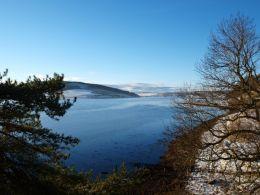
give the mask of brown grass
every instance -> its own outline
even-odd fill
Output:
[[[198,154],[198,150],[201,146],[201,137],[204,132],[208,130],[209,126],[213,126],[217,119],[212,120],[208,121],[204,124],[202,124],[192,130],[180,131],[177,130],[175,137],[169,145],[168,150],[162,159],[160,164],[153,167],[148,168],[146,174],[143,175],[144,182],[132,189],[129,194],[177,194],[175,195],[189,194],[185,187],[191,173],[194,168],[195,161]]]

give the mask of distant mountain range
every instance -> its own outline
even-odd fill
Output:
[[[117,88],[123,90],[129,91],[137,94],[140,96],[171,96],[176,92],[177,88],[166,86],[159,85],[155,84],[139,83],[136,83],[132,84],[114,85],[109,85],[112,87]]]
[[[128,91],[115,88],[97,84],[84,83],[82,82],[65,81],[65,85],[64,92],[65,97],[70,98],[74,97],[89,98],[123,98],[138,97],[140,96],[135,93],[131,92]]]

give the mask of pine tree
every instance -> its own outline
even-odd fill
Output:
[[[63,75],[54,74],[53,78],[47,77],[43,80],[36,77],[29,77],[26,82],[18,82],[7,77],[7,70],[0,77],[0,193],[9,194],[28,194],[54,192],[62,191],[61,187],[63,182],[70,173],[67,168],[63,166],[63,161],[69,157],[68,149],[80,141],[76,138],[57,133],[51,129],[43,127],[41,121],[41,115],[45,114],[51,118],[57,120],[64,115],[69,108],[73,105],[73,101],[66,100],[62,94],[62,89],[64,86]]]

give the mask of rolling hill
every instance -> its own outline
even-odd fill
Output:
[[[124,98],[139,97],[139,95],[135,94],[135,93],[119,89],[102,85],[96,84],[85,83],[81,82],[65,81],[64,96],[70,98],[74,97],[87,98]]]

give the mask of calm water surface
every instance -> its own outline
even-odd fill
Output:
[[[88,170],[92,169],[95,175],[102,172],[111,172],[115,166],[120,166],[124,161],[128,168],[132,168],[137,164],[154,164],[158,162],[160,157],[164,151],[164,147],[158,143],[158,139],[162,138],[165,127],[169,125],[172,113],[171,104],[171,98],[161,97],[143,97],[141,98],[107,99],[78,99],[74,106],[69,110],[65,116],[58,121],[52,121],[43,116],[43,124],[59,132],[78,137],[80,140],[80,144],[71,150],[71,157],[66,163],[70,165],[74,165],[79,170]]]

